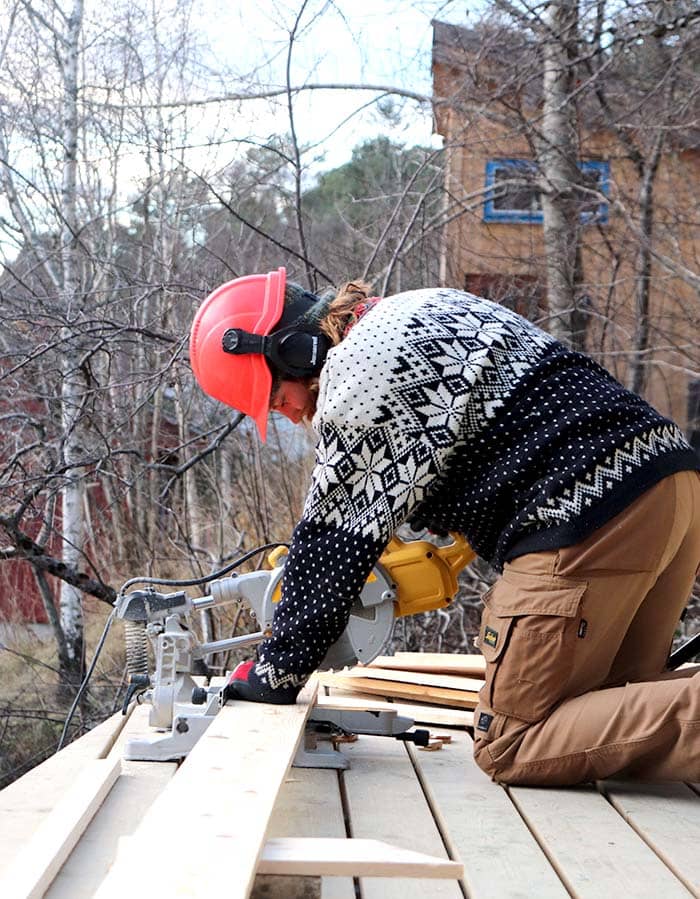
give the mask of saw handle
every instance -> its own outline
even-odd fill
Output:
[[[424,540],[404,542],[398,535],[391,538],[379,562],[396,586],[397,600],[395,616],[400,617],[446,607],[458,592],[458,574],[477,556],[465,539],[460,534],[451,534],[453,543],[441,547]]]

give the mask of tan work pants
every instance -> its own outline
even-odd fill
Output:
[[[642,495],[628,508],[577,545],[553,551],[527,554],[506,565],[501,579],[486,593],[479,645],[487,661],[486,680],[475,715],[475,758],[480,767],[497,781],[514,784],[567,785],[618,775],[648,780],[700,780],[700,667],[663,674],[674,631],[690,594],[700,560],[700,473],[682,472],[666,478]]]

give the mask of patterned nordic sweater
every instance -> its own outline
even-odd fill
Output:
[[[593,360],[571,351],[520,316],[500,306],[453,289],[425,289],[387,297],[368,312],[328,356],[322,372],[314,426],[317,433],[316,461],[302,519],[295,529],[283,581],[283,600],[276,615],[273,637],[263,645],[255,673],[271,688],[298,686],[316,668],[346,625],[350,608],[394,530],[409,517],[417,516],[434,530],[462,532],[476,551],[500,571],[504,563],[524,553],[574,544],[615,515],[655,482],[679,470],[700,468],[700,460],[676,426],[622,386]]]

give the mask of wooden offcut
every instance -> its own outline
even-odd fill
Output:
[[[483,679],[486,665],[485,658],[479,654],[468,655],[441,653],[398,652],[392,656],[380,656],[374,659],[367,667],[441,674],[452,674]]]
[[[318,676],[320,683],[326,686],[339,688],[348,691],[356,690],[363,693],[405,699],[412,701],[430,703],[449,706],[460,709],[474,709],[478,703],[478,693],[473,691],[464,691],[419,685],[394,681],[387,681],[355,676],[346,676],[339,674],[324,673]]]
[[[366,839],[298,838],[270,839],[264,847],[257,872],[264,874],[288,874],[342,876],[397,877],[447,879],[460,879],[463,874],[463,866],[458,862],[401,848],[379,840]]]

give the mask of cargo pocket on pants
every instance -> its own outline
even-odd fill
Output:
[[[479,635],[479,647],[486,660],[485,685],[481,694],[482,703],[496,712],[528,722],[535,722],[545,717],[554,705],[566,696],[565,690],[573,667],[576,636],[581,622],[580,608],[588,583],[565,578],[531,575],[506,568],[503,575],[483,597],[485,605]]]

